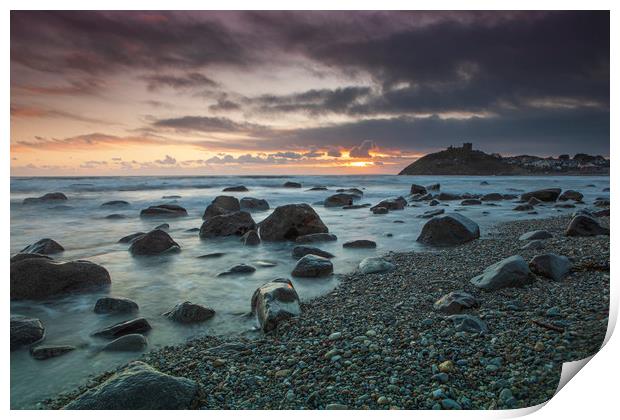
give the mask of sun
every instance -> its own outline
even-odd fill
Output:
[[[364,167],[372,165],[372,162],[362,161],[358,161],[356,162],[352,162],[348,163],[349,166],[358,167]]]

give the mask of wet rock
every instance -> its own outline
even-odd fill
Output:
[[[283,184],[283,187],[288,188],[300,188],[302,187],[301,183],[289,181],[288,181]]]
[[[266,219],[259,223],[259,232],[263,241],[271,241],[296,240],[297,237],[316,233],[327,233],[328,229],[319,216],[312,207],[306,204],[290,204],[277,207]]]
[[[562,201],[572,200],[575,201],[581,201],[583,198],[583,194],[577,191],[573,190],[565,190],[559,197],[558,199]]]
[[[487,194],[486,194],[481,197],[481,201],[500,201],[504,199],[504,198],[503,194],[497,193],[489,193]]]
[[[601,190],[604,192],[610,192],[610,188],[608,187],[606,187]]]
[[[346,242],[343,244],[343,248],[376,248],[377,245],[375,241],[362,239],[360,240],[355,240]]]
[[[551,233],[545,230],[536,230],[534,231],[530,231],[523,234],[519,237],[519,240],[523,241],[542,240],[554,237]]]
[[[542,203],[543,202],[535,197],[530,197],[527,202],[528,205],[533,206],[538,205]]]
[[[370,204],[366,203],[362,204],[358,204],[343,206],[342,208],[343,210],[358,209],[370,207]]]
[[[135,319],[129,320],[117,323],[110,326],[97,331],[92,334],[94,336],[98,336],[106,338],[114,338],[129,334],[144,333],[150,330],[151,326],[145,318],[137,318]]]
[[[136,361],[131,363],[123,370],[114,374],[105,381],[81,394],[66,405],[63,409],[119,410],[171,410],[188,409],[193,407],[198,396],[199,390],[199,385],[191,379],[171,376],[158,371],[146,363]]]
[[[256,230],[256,224],[250,214],[244,211],[238,211],[231,213],[225,214],[208,218],[202,225],[199,234],[201,238],[210,238],[224,236],[241,236],[251,230]]]
[[[534,210],[533,206],[529,204],[522,204],[515,206],[513,209],[513,211],[530,211]]]
[[[379,214],[377,215],[386,214],[390,211],[385,207],[374,207],[370,209],[373,213],[374,214]]]
[[[561,188],[551,188],[547,189],[544,189],[528,192],[521,195],[521,200],[526,201],[533,197],[534,197],[541,201],[550,202],[558,201],[557,200],[561,192]]]
[[[240,185],[239,186],[235,186],[227,187],[222,190],[222,192],[245,192],[249,191],[246,186]]]
[[[62,201],[66,201],[67,197],[63,193],[59,192],[52,193],[48,193],[43,195],[39,197],[31,197],[23,199],[23,204],[37,204],[42,203]]]
[[[41,258],[30,258],[15,262],[10,264],[10,290],[11,300],[31,299],[35,300],[42,299],[61,294],[91,291],[109,285],[111,281],[108,271],[101,266],[91,262],[82,260],[63,262],[63,263]]]
[[[211,318],[215,315],[215,311],[211,308],[185,301],[174,306],[174,308],[162,315],[169,319],[184,324],[202,322]]]
[[[436,206],[440,204],[439,200],[433,199],[429,202],[429,206]]]
[[[597,199],[593,203],[595,207],[609,207],[610,205],[610,201],[606,199],[599,199],[601,198]]]
[[[138,233],[131,234],[119,239],[118,243],[130,243],[134,241],[138,238],[146,234],[147,233],[141,232],[136,232]]]
[[[335,256],[328,252],[315,247],[307,246],[295,246],[292,250],[292,256],[297,259],[301,258],[309,254],[319,256],[325,258],[332,258]]]
[[[308,254],[298,260],[291,274],[296,277],[311,277],[309,278],[324,277],[333,273],[333,264],[329,259],[312,254]]]
[[[209,218],[221,215],[236,212],[241,210],[240,201],[236,197],[230,196],[217,196],[205,210],[201,219],[205,220]]]
[[[359,199],[358,195],[342,193],[338,193],[327,197],[324,201],[324,207],[340,207],[352,205],[353,201]]]
[[[253,295],[251,301],[252,312],[256,315],[260,326],[263,331],[267,332],[276,328],[279,322],[285,319],[299,316],[301,312],[298,295],[289,279],[279,278],[263,285],[256,290]]]
[[[232,275],[248,274],[256,271],[256,268],[250,265],[249,265],[242,263],[234,266],[230,268],[226,271],[220,273],[216,276],[220,277]]]
[[[337,240],[337,236],[333,234],[327,233],[316,233],[314,234],[310,234],[298,236],[295,240],[296,243],[307,243],[324,242],[335,241]]]
[[[183,198],[179,195],[166,195],[161,197],[163,198],[161,199],[179,199]]]
[[[310,191],[325,191],[329,189],[325,186],[315,186],[307,190]]]
[[[140,217],[183,217],[188,215],[186,209],[178,205],[170,204],[161,204],[159,205],[151,206],[146,209],[143,209],[140,213]]]
[[[441,201],[450,201],[457,200],[461,199],[461,196],[457,194],[450,193],[444,192],[442,192],[436,196],[437,199]]]
[[[32,357],[38,360],[45,360],[51,358],[60,356],[76,349],[74,346],[66,345],[40,345],[30,349],[30,353]]]
[[[239,202],[240,208],[247,211],[264,211],[269,209],[270,207],[267,201],[263,199],[254,198],[250,197],[243,197]]]
[[[101,207],[118,207],[129,206],[130,204],[129,202],[122,200],[112,200],[114,201],[109,201],[102,204],[101,203]]]
[[[471,241],[480,237],[480,233],[479,226],[472,220],[460,214],[455,213],[446,215],[433,217],[423,226],[422,231],[416,241],[429,245],[436,246],[450,246],[462,244]]]
[[[352,194],[361,197],[364,195],[363,191],[357,188],[347,188],[345,189],[337,189],[336,192],[341,193]]]
[[[431,218],[445,213],[445,209],[437,209],[435,210],[429,210],[417,216],[419,218]]]
[[[572,219],[565,233],[567,237],[568,236],[586,236],[609,235],[610,233],[609,229],[604,227],[599,224],[599,222],[592,218],[584,215],[578,215]]]
[[[102,350],[104,351],[121,352],[129,352],[142,351],[148,346],[148,342],[145,336],[141,334],[127,334],[116,339],[104,346]]]
[[[459,203],[463,206],[477,205],[481,205],[482,204],[481,200],[473,199],[466,199]]]
[[[407,201],[401,196],[395,198],[391,198],[383,200],[374,206],[370,208],[371,210],[382,207],[387,209],[389,211],[399,210],[403,210],[407,205]]]
[[[220,252],[216,252],[214,253],[206,254],[198,256],[197,258],[204,259],[206,259],[219,258],[225,255],[226,255],[226,253]]]
[[[539,275],[558,281],[562,280],[571,270],[572,264],[567,257],[551,253],[546,254],[536,255],[529,263],[529,267],[531,271]]]
[[[535,279],[523,257],[518,255],[514,255],[498,262],[487,267],[482,274],[471,279],[470,283],[479,288],[486,291],[492,291],[504,288],[517,287],[521,287],[525,285],[533,283]]]
[[[242,236],[241,241],[246,246],[255,246],[260,244],[261,242],[260,236],[256,230],[250,230]]]
[[[184,232],[191,233],[199,232],[200,230],[200,228],[190,228],[185,230],[184,231]]]
[[[473,296],[463,291],[454,291],[443,296],[435,302],[434,309],[440,312],[451,315],[461,313],[463,310],[473,308],[479,306],[478,300]]]
[[[10,258],[10,263],[16,262],[28,259],[35,258],[40,258],[49,260],[53,260],[52,258],[46,255],[39,254],[35,253],[18,253]]]
[[[26,247],[20,251],[21,253],[50,255],[53,254],[63,252],[64,248],[60,244],[53,240],[48,238],[44,238]]]
[[[471,332],[482,334],[488,332],[488,328],[485,322],[479,318],[471,315],[459,314],[449,316],[448,319],[452,321],[456,331]]]
[[[139,308],[136,302],[126,298],[120,297],[103,297],[98,299],[94,307],[94,312],[98,314],[107,314],[130,313],[138,312]]]
[[[110,220],[117,220],[126,219],[127,217],[127,216],[120,214],[115,214],[117,213],[113,214],[112,214],[105,216],[105,219]]]
[[[412,184],[410,189],[410,193],[411,195],[420,194],[425,194],[427,193],[427,189],[423,186],[415,184]]]
[[[394,264],[382,258],[378,257],[367,257],[362,260],[358,266],[359,273],[366,274],[379,273],[388,272],[393,270],[397,267]]]
[[[434,184],[432,184],[426,187],[427,191],[439,191],[440,189],[440,184],[438,183]]]
[[[566,203],[558,203],[553,206],[555,208],[575,208],[575,206],[574,204]]]
[[[601,217],[605,216],[609,217],[610,215],[610,209],[608,208],[607,209],[603,209],[598,211],[596,211],[591,214],[597,217]]]
[[[176,252],[180,252],[180,246],[171,238],[169,234],[160,229],[156,229],[148,233],[133,240],[129,249],[132,255],[138,256],[149,255],[156,255],[164,253]]]
[[[43,339],[46,330],[40,320],[20,315],[10,315],[10,349],[13,350],[25,345],[29,345],[37,342]]]
[[[169,230],[170,226],[168,223],[164,223],[155,227],[153,230]]]

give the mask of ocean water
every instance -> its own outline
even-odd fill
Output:
[[[457,193],[513,193],[551,187],[577,190],[583,193],[587,208],[598,197],[608,197],[609,177],[546,176],[534,177],[380,176],[331,176],[249,177],[113,177],[11,178],[11,255],[42,238],[52,238],[64,246],[66,251],[53,257],[58,260],[86,259],[102,265],[111,273],[112,285],[108,290],[35,302],[27,301],[11,302],[11,313],[40,318],[46,328],[45,344],[70,344],[79,348],[65,355],[42,361],[34,360],[25,348],[11,352],[11,408],[31,408],[44,399],[74,388],[96,374],[138,357],[137,353],[109,353],[99,351],[107,340],[89,336],[92,332],[131,317],[95,314],[92,309],[97,299],[107,295],[128,297],[140,305],[139,315],[148,319],[153,328],[147,335],[149,342],[147,351],[202,335],[258,334],[254,319],[248,315],[251,295],[258,286],[276,277],[289,277],[295,261],[291,256],[292,243],[263,243],[257,247],[243,247],[237,237],[201,240],[196,232],[185,232],[201,226],[204,209],[218,195],[264,198],[272,208],[288,203],[307,203],[312,205],[338,241],[317,244],[321,248],[336,255],[333,261],[335,274],[351,272],[363,258],[391,251],[425,250],[415,241],[426,219],[415,217],[430,208],[426,203],[377,216],[365,208],[350,211],[316,205],[339,188],[357,187],[365,192],[359,203],[375,204],[383,199],[408,194],[411,183],[425,185],[441,183],[441,191]],[[500,221],[548,217],[571,212],[575,209],[555,209],[550,205],[538,207],[538,215],[512,211],[514,200],[505,200],[494,206],[460,206],[458,201],[448,202],[447,212],[458,210],[479,224],[483,239]],[[169,233],[183,250],[178,254],[134,258],[128,251],[128,245],[117,243],[121,237],[140,231],[145,232],[164,222],[170,223]],[[160,315],[185,299],[216,309],[217,315],[207,322],[191,326],[178,325]],[[324,279],[291,279],[303,301],[328,292],[338,284],[337,276]],[[159,203],[176,203],[187,209],[189,217],[164,219],[140,219],[140,209]],[[23,199],[55,191],[66,193],[68,201],[57,204],[22,205]],[[257,271],[248,275],[219,277],[215,275],[239,263],[255,264]],[[378,243],[377,249],[363,250],[342,249],[342,243],[354,239],[371,239]],[[123,208],[105,208],[100,205],[109,200],[127,200],[131,205]],[[245,184],[250,192],[222,193],[223,187]],[[201,254],[225,252],[219,259],[197,259]],[[288,180],[302,183],[302,189],[281,188]],[[270,214],[270,210],[252,213],[258,223]],[[127,218],[116,220],[105,219],[111,213],[121,213]],[[313,186],[326,186],[330,191],[306,191]],[[259,267],[261,261],[275,262],[276,267]],[[170,195],[180,195],[179,199],[162,199]]]

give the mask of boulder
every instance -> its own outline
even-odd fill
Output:
[[[610,205],[610,201],[606,199],[599,199],[601,198],[597,199],[593,203],[595,207],[609,207]]]
[[[536,230],[534,231],[530,231],[523,234],[519,237],[519,240],[523,241],[542,240],[554,237],[551,233],[545,230]]]
[[[358,200],[359,196],[358,195],[343,193],[338,193],[327,197],[324,201],[324,207],[340,207],[352,205],[354,200]]]
[[[561,192],[561,188],[551,188],[547,189],[543,189],[524,193],[521,196],[521,200],[526,201],[533,197],[534,197],[541,201],[548,202],[553,202],[557,200]]]
[[[10,349],[13,350],[25,345],[29,345],[37,342],[43,339],[45,332],[45,328],[39,319],[32,318],[20,315],[10,315]]]
[[[584,198],[583,194],[577,191],[573,190],[565,190],[559,197],[558,199],[562,201],[572,200],[575,201],[580,201]]]
[[[283,187],[288,188],[300,188],[302,187],[301,183],[289,181],[288,181],[283,184]]]
[[[30,349],[30,353],[33,358],[39,360],[45,360],[51,358],[60,356],[76,349],[74,346],[66,345],[41,345],[39,346],[33,347]]]
[[[422,231],[416,241],[429,245],[438,246],[450,246],[462,244],[471,241],[480,237],[480,232],[479,227],[475,222],[468,218],[457,213],[454,213],[446,215],[433,217],[423,226]]]
[[[390,211],[385,207],[374,207],[370,209],[373,213],[374,214],[378,214],[378,215],[382,214],[386,214]]]
[[[360,240],[355,240],[346,242],[343,244],[343,248],[376,248],[377,245],[375,241],[362,239]]]
[[[250,265],[249,265],[242,263],[234,266],[230,268],[226,271],[220,273],[216,276],[220,277],[232,275],[247,274],[252,273],[256,271],[256,268]]]
[[[94,312],[98,314],[108,314],[131,313],[138,312],[139,308],[136,302],[126,298],[120,297],[103,297],[98,299],[94,307]]]
[[[156,229],[135,239],[131,244],[129,250],[132,255],[140,256],[143,255],[156,255],[171,252],[180,252],[180,245],[172,239],[169,234],[160,229]]]
[[[101,207],[116,207],[129,206],[130,204],[129,202],[122,200],[112,200],[114,201],[103,202],[105,203],[101,204]]]
[[[544,242],[541,240],[532,240],[522,247],[520,248],[523,250],[539,250],[544,248]]]
[[[60,244],[53,240],[48,238],[44,238],[26,247],[19,252],[24,253],[33,254],[31,253],[47,255],[63,252],[64,248]]]
[[[325,186],[315,186],[313,187],[308,189],[307,191],[325,191],[329,189]]]
[[[309,254],[319,256],[325,258],[332,258],[335,256],[328,252],[315,247],[299,245],[300,246],[295,246],[292,250],[292,257],[298,259],[303,257]]]
[[[151,206],[146,209],[143,209],[140,213],[140,217],[183,217],[188,215],[186,209],[178,205],[172,204],[161,204],[159,205]]]
[[[453,291],[443,296],[435,302],[434,309],[445,314],[452,315],[460,313],[464,310],[479,306],[478,300],[473,296],[463,291]]]
[[[457,200],[461,199],[461,195],[450,193],[444,192],[442,192],[436,196],[437,199],[441,201],[450,201]]]
[[[566,236],[586,236],[609,235],[610,233],[609,229],[602,226],[595,219],[585,215],[576,215],[571,221],[565,233]]]
[[[481,334],[486,333],[488,330],[486,323],[479,318],[471,315],[462,314],[458,314],[449,316],[448,319],[452,321],[454,326],[455,330],[461,332],[469,332]]]
[[[529,269],[536,274],[558,281],[562,280],[570,271],[573,265],[567,257],[558,255],[553,253],[548,253],[546,254],[538,255],[532,258],[529,263]]]
[[[397,210],[403,210],[407,205],[407,201],[401,196],[395,198],[391,198],[383,200],[374,206],[370,208],[372,210],[376,208],[383,207],[390,211]]]
[[[543,202],[535,197],[530,197],[527,202],[526,204],[532,206],[538,205]]]
[[[327,233],[316,233],[314,234],[310,234],[298,236],[295,240],[296,243],[307,243],[324,242],[335,241],[337,240],[337,236],[333,234]]]
[[[105,219],[110,220],[117,220],[126,219],[127,217],[127,216],[120,214],[115,214],[117,213],[113,214],[112,214],[105,216]]]
[[[183,198],[179,195],[166,195],[162,196],[162,199],[179,199]]]
[[[466,199],[460,202],[462,203],[459,203],[463,206],[476,205],[480,205],[482,204],[481,200],[475,199]]]
[[[241,243],[242,241],[245,246],[255,246],[260,244],[261,242],[260,236],[256,230],[251,230],[247,232],[241,237]]]
[[[52,193],[47,193],[42,196],[38,197],[31,197],[23,199],[23,204],[34,204],[50,202],[59,201],[66,201],[67,197],[63,193],[59,192]]]
[[[91,262],[81,260],[65,262],[63,263],[41,258],[30,258],[15,262],[10,264],[10,292],[11,300],[31,299],[36,300],[48,298],[52,296],[66,293],[91,291],[109,285],[111,281],[108,271],[101,266]]]
[[[504,199],[504,198],[503,194],[497,193],[489,193],[487,194],[486,194],[481,197],[481,201],[500,201]]]
[[[144,350],[148,346],[148,342],[145,336],[141,334],[127,334],[116,339],[104,346],[102,350],[104,351],[121,352],[129,352],[140,351]]]
[[[164,223],[155,227],[153,230],[169,230],[170,226],[168,223]]]
[[[327,233],[328,229],[319,216],[312,207],[306,204],[290,204],[277,207],[266,219],[259,223],[259,232],[263,241],[271,241],[296,240],[297,237],[317,233]]]
[[[438,209],[434,210],[429,210],[417,216],[419,218],[424,218],[428,219],[445,213],[445,209]]]
[[[360,262],[358,266],[358,271],[362,274],[367,274],[388,272],[393,270],[397,267],[394,264],[380,257],[367,257]]]
[[[411,195],[420,194],[425,194],[427,193],[427,189],[423,186],[415,184],[412,184],[410,189],[410,193]]]
[[[486,291],[492,291],[504,288],[515,287],[520,287],[532,283],[535,279],[530,270],[525,260],[520,255],[514,255],[487,267],[482,274],[471,279],[470,283],[479,288]]]
[[[440,204],[439,200],[433,199],[429,202],[429,206],[436,206]]]
[[[240,200],[239,204],[241,209],[248,211],[264,211],[269,209],[270,207],[267,201],[263,199],[254,198],[250,197],[245,197]]]
[[[114,338],[129,334],[140,333],[144,333],[150,330],[151,326],[145,318],[138,318],[130,320],[117,323],[110,326],[97,331],[92,334],[94,336],[98,336],[106,338]]]
[[[224,192],[245,192],[249,191],[246,186],[240,185],[239,186],[235,186],[227,187],[222,190]]]
[[[279,322],[285,319],[299,316],[301,311],[298,295],[290,280],[279,278],[265,284],[258,288],[254,293],[251,300],[252,313],[256,315],[257,319],[262,330],[266,332],[270,331],[276,328]]]
[[[370,207],[370,204],[366,203],[362,204],[347,205],[342,207],[343,210],[358,209],[369,207]]]
[[[10,263],[12,263],[28,259],[35,258],[40,258],[49,260],[53,260],[52,258],[46,255],[39,254],[35,253],[18,253],[10,258]]]
[[[575,208],[575,205],[570,203],[558,203],[553,206],[555,208]]]
[[[131,234],[119,239],[118,243],[130,243],[134,241],[138,238],[146,234],[147,233],[141,232],[136,232],[138,233]]]
[[[256,230],[256,224],[250,214],[244,211],[236,211],[238,212],[229,213],[209,218],[202,224],[199,234],[201,238],[210,238],[224,236],[233,236],[231,235],[241,236],[251,230]]]
[[[610,209],[608,208],[600,210],[599,210],[592,213],[592,215],[596,216],[597,217],[609,217],[610,215]]]
[[[111,376],[103,382],[79,395],[65,406],[64,409],[94,410],[176,410],[193,408],[199,394],[199,386],[195,381],[185,378],[171,376],[160,372],[144,362],[135,361],[130,363],[127,367]]]
[[[309,277],[314,278],[327,276],[333,273],[333,264],[329,259],[312,254],[308,254],[298,260],[291,274],[296,277]]]
[[[533,206],[529,204],[519,204],[512,209],[515,211],[530,211],[534,210]]]
[[[240,201],[236,197],[230,196],[221,196],[217,196],[205,210],[205,211],[201,219],[205,220],[211,217],[217,216],[238,211],[240,211]]]
[[[169,319],[181,323],[194,323],[206,321],[215,315],[215,311],[211,308],[185,301],[174,306],[174,308],[162,315]]]
[[[438,183],[434,184],[432,184],[426,187],[427,191],[439,191],[440,189],[440,184]]]

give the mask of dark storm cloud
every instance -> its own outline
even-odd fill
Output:
[[[279,96],[273,95],[265,95],[249,100],[250,103],[257,106],[260,111],[269,113],[272,112],[278,113],[283,112],[305,112],[314,115],[318,115],[330,113],[349,113],[349,109],[355,105],[370,94],[371,89],[367,87],[351,87],[333,89],[309,90],[305,92]]]
[[[188,73],[183,75],[178,76],[167,74],[159,74],[142,76],[141,79],[146,81],[148,89],[152,91],[166,87],[179,90],[193,88],[213,88],[218,86],[218,84],[209,78],[200,73]]]
[[[152,123],[153,128],[173,129],[180,131],[192,131],[206,133],[230,133],[259,132],[266,128],[257,124],[243,123],[239,123],[227,118],[196,116],[182,116],[184,117],[157,120]]]

